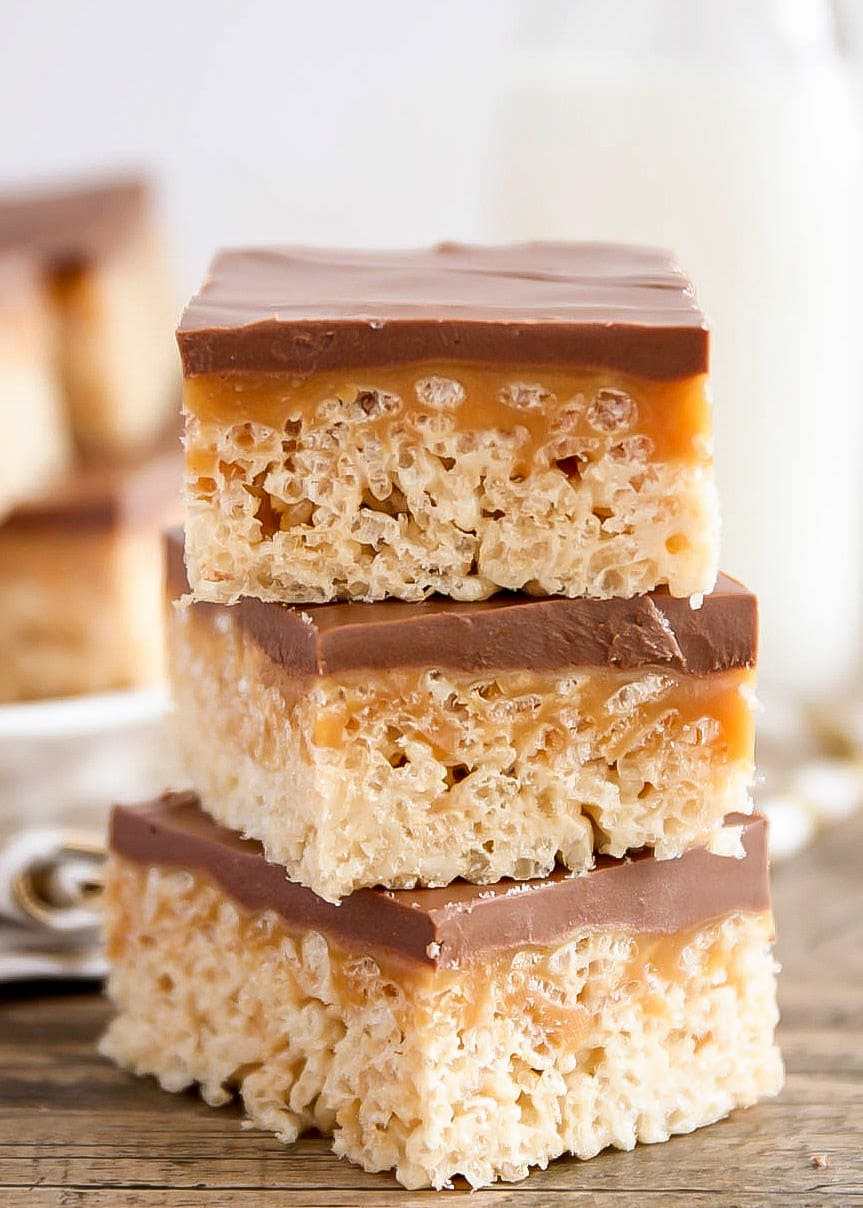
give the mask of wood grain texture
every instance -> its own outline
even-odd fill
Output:
[[[478,1193],[445,1193],[438,1203],[463,1201],[471,1208],[525,1208],[572,1203],[580,1208],[645,1206],[750,1208],[863,1204],[863,878],[860,871],[863,817],[833,829],[811,850],[777,872],[775,894],[781,962],[782,1041],[789,1077],[783,1095],[695,1134],[627,1153],[608,1152],[589,1162],[562,1159],[518,1185],[503,1185]],[[397,1207],[435,1203],[435,1192],[408,1193],[386,1175],[368,1175],[331,1156],[326,1140],[312,1136],[287,1149],[266,1134],[242,1128],[239,1109],[209,1109],[193,1094],[168,1096],[151,1081],[126,1077],[100,1058],[93,1045],[108,1015],[108,1005],[93,991],[17,989],[0,999],[0,1205],[4,1208],[126,1208],[345,1208],[359,1204]],[[815,1154],[828,1155],[826,1169],[812,1164]]]

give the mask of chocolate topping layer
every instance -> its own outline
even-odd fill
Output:
[[[672,381],[707,371],[709,333],[690,282],[669,254],[655,249],[596,243],[537,243],[495,247],[446,244],[428,250],[372,252],[294,248],[235,249],[217,253],[204,284],[186,308],[177,333],[185,376],[230,371],[275,371],[306,375],[330,369],[457,361],[579,366]]]
[[[0,248],[28,248],[50,271],[72,271],[107,255],[126,239],[131,229],[136,231],[146,216],[149,202],[147,184],[140,179],[119,178],[51,189],[45,188],[29,193],[11,194],[0,199]]]
[[[672,934],[734,911],[761,912],[769,908],[765,819],[734,814],[728,821],[741,826],[746,857],[739,859],[712,855],[698,848],[677,859],[659,862],[645,852],[621,861],[599,856],[595,870],[577,877],[558,871],[543,880],[476,886],[458,882],[446,888],[410,891],[360,890],[334,905],[286,878],[283,869],[265,860],[260,844],[215,824],[202,810],[196,794],[168,793],[148,805],[113,809],[109,845],[117,855],[137,863],[195,870],[209,877],[243,907],[253,912],[276,911],[291,925],[319,930],[350,947],[392,954],[435,967],[462,966],[492,952],[523,945],[550,945],[582,930],[606,927],[624,927],[643,934]]]
[[[482,602],[464,603],[437,597],[416,604],[397,601],[291,606],[243,597],[231,607],[200,602],[189,605],[202,615],[220,610],[246,631],[271,660],[297,675],[320,675],[408,666],[438,667],[470,672],[516,669],[554,671],[570,667],[605,667],[627,670],[651,666],[698,675],[755,665],[757,650],[757,605],[755,596],[735,580],[722,574],[700,609],[694,610],[687,601],[658,590],[632,599],[541,598],[504,592]],[[174,529],[166,535],[167,583],[172,599],[190,591],[184,566],[182,532]]]

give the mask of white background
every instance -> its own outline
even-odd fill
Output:
[[[490,144],[495,138],[493,115],[505,78],[508,46],[517,33],[524,0],[373,0],[296,3],[289,0],[154,0],[139,5],[117,0],[4,0],[0,111],[3,115],[2,184],[120,165],[149,165],[157,170],[184,293],[193,287],[214,246],[233,243],[290,242],[411,245],[439,238],[482,238]]]

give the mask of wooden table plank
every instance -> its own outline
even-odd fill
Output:
[[[264,1133],[243,1129],[238,1108],[208,1109],[194,1094],[166,1095],[151,1080],[137,1080],[120,1073],[98,1056],[93,1045],[108,1015],[108,1005],[92,990],[28,988],[7,990],[0,1004],[0,1200],[1,1208],[119,1208],[344,1208],[349,1205],[407,1206],[433,1203],[434,1193],[407,1193],[389,1175],[368,1175],[334,1158],[325,1140],[310,1136],[289,1150]],[[470,1208],[529,1208],[565,1202],[580,1206],[741,1206],[863,1205],[863,877],[859,872],[863,817],[831,831],[812,850],[777,872],[775,896],[783,974],[781,1039],[790,1075],[783,1095],[691,1136],[627,1153],[609,1152],[587,1163],[563,1158],[519,1185],[501,1185],[469,1196]],[[813,1154],[827,1154],[829,1165],[822,1170],[811,1163]],[[456,1191],[448,1200],[461,1200],[468,1193]]]

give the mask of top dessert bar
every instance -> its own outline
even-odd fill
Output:
[[[117,178],[68,187],[51,188],[0,197],[0,252],[28,257],[49,291],[56,330],[56,347],[47,359],[52,371],[58,365],[72,436],[86,455],[111,455],[145,447],[156,438],[176,405],[174,352],[169,336],[173,307],[147,184],[139,179]]]
[[[628,597],[665,585],[677,597],[709,591],[716,576],[717,530],[707,372],[708,332],[689,281],[667,253],[607,244],[532,244],[507,247],[444,246],[417,252],[356,252],[281,248],[221,252],[177,331],[185,378],[189,576],[195,597],[227,604],[242,595],[293,603],[394,598],[418,600],[437,593],[472,602],[504,589],[571,596]]]

